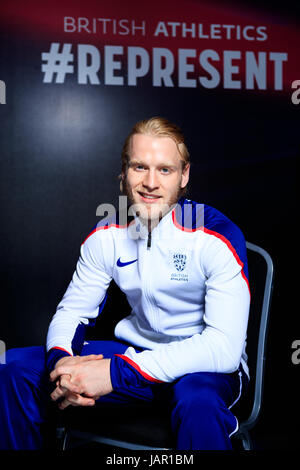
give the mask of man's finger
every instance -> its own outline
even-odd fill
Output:
[[[79,387],[74,386],[71,384],[69,375],[64,375],[59,378],[56,383],[56,387],[50,395],[51,399],[55,401],[65,395],[70,391],[77,393],[79,393],[78,388]]]
[[[92,406],[95,404],[95,400],[89,398],[81,397],[83,396],[77,394],[69,393],[63,401],[58,405],[61,410],[62,408],[62,410],[71,405],[74,406]]]
[[[101,354],[97,354],[99,355],[91,354],[93,355],[80,356],[80,361],[87,361],[92,360],[103,359],[104,356]]]
[[[53,401],[55,401],[65,395],[66,391],[61,389],[59,386],[58,386],[51,394],[50,396]]]
[[[53,370],[50,374],[50,381],[54,381],[60,376],[65,374],[72,375],[72,374],[78,365],[82,362],[90,361],[95,360],[99,360],[103,359],[103,354],[97,355],[79,356],[75,359],[78,359],[78,362],[68,364],[68,363],[60,365]]]
[[[50,373],[50,381],[54,381],[64,373],[62,371],[63,367],[64,366],[60,366],[56,368]]]
[[[71,378],[70,376],[65,374],[61,376],[59,382],[59,386],[71,392],[79,394],[81,393],[81,391],[77,385],[73,383],[72,384]]]
[[[71,376],[76,370],[76,365],[71,365],[66,364],[64,365],[60,365],[53,370],[50,374],[50,380],[53,381],[57,380],[57,379],[63,375],[67,375]]]

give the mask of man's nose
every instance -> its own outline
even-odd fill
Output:
[[[157,189],[159,186],[159,180],[155,170],[153,169],[152,171],[150,168],[147,172],[143,181],[143,186],[151,190]]]

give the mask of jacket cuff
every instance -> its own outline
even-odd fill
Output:
[[[161,381],[153,378],[141,370],[139,366],[130,359],[123,355],[114,355],[111,360],[110,367],[111,380],[113,389],[117,391],[126,390],[136,388],[142,388],[159,383],[165,383]]]
[[[71,354],[65,350],[58,347],[54,347],[47,352],[46,361],[46,366],[49,372],[51,372],[55,367],[55,365],[59,359],[60,359],[67,356],[71,356]]]

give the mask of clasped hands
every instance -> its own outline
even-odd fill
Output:
[[[50,375],[50,380],[56,383],[56,388],[51,394],[51,399],[55,401],[62,399],[58,406],[63,409],[70,405],[75,406],[93,406],[96,400],[105,395],[113,391],[110,376],[110,359],[105,359],[101,355],[75,356],[65,357],[59,360]]]

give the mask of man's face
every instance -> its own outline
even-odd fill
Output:
[[[180,190],[187,185],[189,177],[189,166],[188,164],[182,172],[182,161],[175,142],[170,137],[156,137],[140,134],[136,134],[131,137],[130,156],[127,174],[122,173],[122,177],[125,191],[131,202],[136,205],[138,214],[140,218],[146,221],[152,221],[157,220],[167,212],[173,204],[178,201]]]

